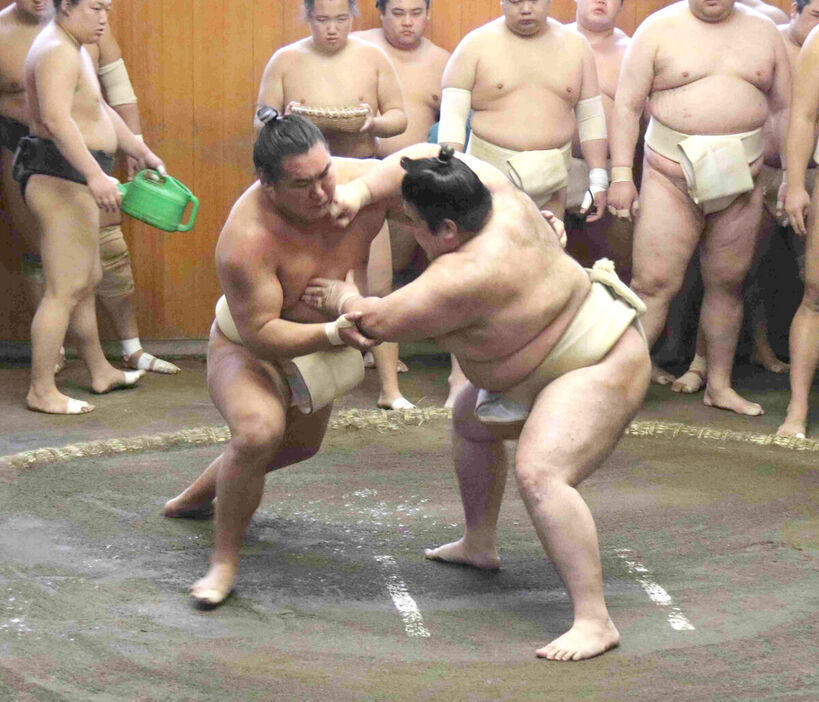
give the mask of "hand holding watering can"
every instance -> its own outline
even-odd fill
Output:
[[[190,231],[194,224],[199,204],[198,200],[187,187],[175,178],[150,169],[138,172],[132,181],[117,186],[123,196],[121,206],[123,212],[150,225],[166,231]],[[187,223],[182,224],[182,218],[189,202],[192,206]]]

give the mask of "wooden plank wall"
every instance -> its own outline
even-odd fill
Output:
[[[193,339],[206,337],[219,291],[212,256],[220,228],[234,200],[253,180],[251,154],[253,135],[251,119],[260,78],[266,62],[277,47],[308,35],[301,0],[113,0],[111,23],[124,54],[139,101],[146,140],[168,165],[169,172],[190,187],[202,201],[196,226],[191,233],[166,234],[127,218],[124,228],[132,255],[137,285],[136,309],[143,339]],[[27,340],[30,318],[19,274],[20,248],[0,218],[0,340]],[[451,51],[465,33],[501,14],[498,0],[433,0],[429,37]],[[626,0],[618,25],[629,34],[647,15],[668,3],[661,0]],[[359,1],[358,30],[379,25],[374,0]],[[562,22],[574,21],[575,0],[554,0],[551,15]],[[788,0],[777,0],[776,4],[787,11]],[[0,0],[0,9],[10,4],[9,0]]]

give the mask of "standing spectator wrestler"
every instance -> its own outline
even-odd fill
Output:
[[[638,29],[625,56],[616,95],[611,143],[613,181],[609,191],[609,207],[617,217],[631,218],[637,211],[637,192],[631,173],[640,120],[648,98],[652,117],[646,133],[639,214],[635,226],[632,287],[648,305],[643,321],[650,345],[661,333],[670,303],[680,289],[689,261],[698,245],[705,292],[701,316],[709,372],[703,403],[747,415],[762,415],[762,406],[741,397],[731,386],[733,361],[742,318],[742,286],[753,259],[762,210],[762,188],[757,179],[763,163],[763,126],[770,117],[778,133],[783,131],[790,97],[790,71],[783,41],[772,21],[730,0],[687,0],[656,11]]]
[[[105,358],[99,341],[94,304],[94,289],[101,278],[99,250],[100,212],[117,213],[121,197],[111,173],[115,151],[120,150],[136,159],[139,165],[164,170],[163,162],[134,136],[116,112],[104,102],[91,58],[82,45],[98,42],[106,30],[111,5],[94,0],[55,0],[56,16],[34,39],[25,61],[25,82],[32,137],[21,137],[13,168],[25,202],[36,218],[41,236],[40,248],[45,274],[45,291],[32,323],[32,378],[26,404],[32,409],[50,413],[80,414],[93,410],[93,405],[63,395],[55,385],[55,361],[71,320],[79,352],[91,374],[91,388],[98,393],[135,384],[145,370],[121,371],[112,367]]]
[[[257,101],[285,113],[298,106],[317,108],[367,108],[368,116],[358,132],[340,131],[324,126],[323,131],[332,154],[342,157],[369,158],[377,156],[379,139],[399,135],[406,129],[407,119],[398,76],[391,62],[383,50],[357,37],[349,37],[356,9],[354,0],[304,0],[311,36],[280,48],[272,57],[265,68]],[[381,387],[377,405],[385,409],[405,409],[414,406],[401,395],[398,382],[398,346],[393,344],[384,344],[373,351]],[[370,283],[373,294],[388,294],[392,285],[392,267],[388,226],[373,243],[374,250],[371,258]]]
[[[608,176],[606,170],[607,143],[605,118],[592,51],[587,40],[549,17],[550,0],[501,1],[503,16],[472,31],[459,43],[446,67],[442,84],[441,120],[437,141],[463,151],[466,140],[466,123],[471,109],[471,133],[465,151],[495,166],[540,206],[563,219],[571,156],[571,143],[575,128],[579,128],[582,153],[590,169],[588,187],[594,198],[587,206],[589,223],[598,220],[605,210]],[[454,360],[447,405],[451,407],[465,379]]]

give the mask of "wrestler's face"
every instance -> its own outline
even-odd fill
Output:
[[[730,15],[734,8],[735,0],[688,0],[689,8],[692,14],[699,19],[708,22],[718,22],[724,20]]]
[[[546,26],[550,8],[551,0],[502,0],[501,4],[507,27],[513,32],[521,36],[533,36],[541,32]]]
[[[51,15],[54,8],[53,0],[17,0],[16,5],[18,9],[33,18],[39,19]]]
[[[348,35],[352,28],[353,17],[348,0],[315,0],[314,8],[308,16],[314,44],[319,50],[329,53],[334,53],[342,49],[346,44]]]
[[[72,5],[66,0],[61,3],[59,14],[61,18],[61,22],[70,33],[79,41],[84,44],[90,44],[97,43],[104,32],[108,22],[108,16],[111,10],[111,0],[82,0],[76,5]]]
[[[811,30],[819,23],[819,0],[814,0],[809,4],[804,6],[801,12],[798,11],[798,7],[795,3],[791,5],[790,22],[790,34],[794,41],[801,46],[803,44]]]
[[[273,187],[278,208],[300,219],[311,221],[316,221],[326,216],[333,199],[336,183],[336,178],[331,157],[326,147],[322,142],[317,142],[307,153],[285,157],[281,163],[285,174]]]
[[[579,25],[592,32],[602,32],[610,30],[614,27],[616,18],[622,7],[621,0],[576,0],[577,8],[576,18]]]
[[[459,243],[454,241],[457,236],[457,227],[449,220],[445,220],[445,223],[438,232],[433,233],[415,206],[405,200],[403,204],[404,213],[413,224],[413,233],[416,240],[429,259],[433,260],[443,254],[448,253],[455,249]]]
[[[429,19],[429,15],[425,0],[389,0],[384,12],[381,16],[382,27],[386,38],[389,43],[397,48],[407,50],[417,47],[421,41]]]

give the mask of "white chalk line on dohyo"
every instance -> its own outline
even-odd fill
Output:
[[[665,589],[651,579],[649,569],[635,557],[631,549],[623,548],[614,550],[620,558],[625,562],[630,574],[634,575],[636,580],[642,587],[651,600],[658,606],[668,608],[667,620],[672,629],[679,631],[696,630],[678,606],[674,605],[671,597]]]
[[[88,457],[100,457],[188,447],[212,445],[227,442],[231,436],[226,426],[208,425],[152,435],[93,440],[60,447],[40,448],[0,457],[0,479],[4,478],[3,469],[17,471]],[[691,439],[712,443],[744,443],[759,446],[814,452],[819,451],[819,441],[812,439],[801,439],[748,432],[740,432],[687,425],[679,423],[654,421],[633,421],[623,433],[626,437],[667,439]],[[451,410],[439,406],[395,411],[350,409],[335,412],[328,423],[331,430],[357,430],[372,429],[384,433],[399,431],[412,426],[420,426],[451,418]]]
[[[405,584],[398,573],[397,565],[394,559],[388,555],[375,556],[375,560],[381,565],[384,571],[387,589],[395,606],[402,618],[407,636],[427,638],[431,636],[425,626],[420,612],[415,601],[409,594]]]

